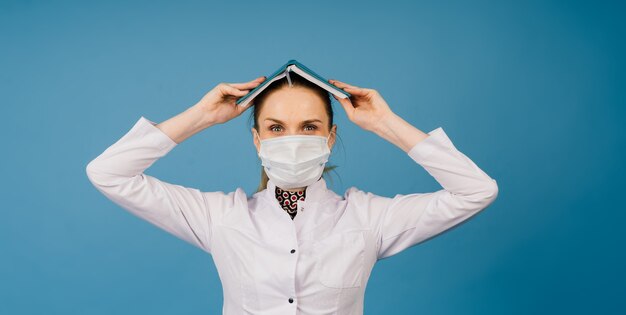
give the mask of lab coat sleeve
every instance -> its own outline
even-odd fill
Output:
[[[109,199],[131,213],[184,240],[210,253],[212,212],[232,206],[233,200],[233,193],[226,194],[222,192],[202,192],[194,188],[185,187],[165,182],[144,173],[154,162],[165,155],[178,144],[156,127],[155,123],[142,116],[127,133],[88,164],[86,168],[86,174],[93,185]]]
[[[479,168],[474,162],[456,148],[441,127],[430,132],[428,137],[418,143],[406,153],[427,171],[444,189],[428,193],[398,194],[386,202],[372,203],[385,205],[384,212],[380,225],[378,259],[382,259],[396,254],[408,248],[426,240],[468,219],[487,207],[496,199],[498,192],[497,182]]]

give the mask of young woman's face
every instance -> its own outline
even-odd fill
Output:
[[[330,131],[328,128],[329,118],[325,110],[325,103],[319,96],[312,91],[306,88],[293,86],[280,89],[273,92],[266,98],[259,114],[258,121],[259,131],[252,127],[254,143],[259,153],[260,147],[260,140],[289,135],[314,135],[327,137],[331,134],[328,140],[330,150],[334,144],[337,126],[333,125]]]

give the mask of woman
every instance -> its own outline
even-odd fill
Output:
[[[455,147],[441,127],[425,134],[395,114],[377,91],[351,85],[335,80],[328,80],[352,95],[349,99],[334,98],[342,105],[350,121],[396,145],[438,181],[444,189],[433,192],[383,197],[351,187],[341,197],[327,187],[322,174],[330,168],[324,166],[335,142],[337,127],[334,123],[329,93],[294,74],[289,85],[285,79],[273,83],[244,108],[234,102],[266,79],[262,77],[245,83],[220,83],[189,109],[157,125],[142,116],[126,134],[87,165],[87,175],[96,188],[121,207],[211,254],[223,285],[223,314],[362,314],[364,293],[372,268],[378,260],[389,257],[430,238],[468,219],[492,203],[499,192],[496,182]],[[251,130],[254,144],[263,165],[262,180],[257,192],[248,197],[241,187],[232,192],[203,192],[196,189],[167,183],[142,172],[187,138],[209,127],[226,122],[240,115],[252,105],[254,125]]]

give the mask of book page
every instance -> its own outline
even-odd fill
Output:
[[[336,88],[330,85],[330,84],[319,80],[313,76],[312,76],[305,71],[301,69],[300,69],[295,65],[291,65],[287,68],[292,70],[291,71],[295,72],[310,81],[314,83],[323,88],[334,95],[340,98],[346,98],[348,97],[344,94],[339,92],[337,92]]]

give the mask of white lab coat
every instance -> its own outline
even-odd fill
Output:
[[[432,237],[468,219],[492,203],[498,194],[497,183],[466,156],[456,149],[441,127],[429,132],[430,136],[418,143],[408,152],[408,156],[425,169],[444,188],[435,192],[395,195],[392,199],[350,187],[342,197],[328,188],[323,178],[307,187],[306,199],[298,204],[298,213],[294,220],[281,208],[274,194],[275,185],[270,179],[267,189],[249,196],[240,188],[228,193],[220,191],[209,192],[164,182],[143,172],[178,145],[143,115],[125,135],[88,164],[86,169],[88,177],[95,187],[109,199],[135,215],[211,254],[222,282],[224,302],[222,314],[363,314],[364,292],[372,269],[377,260],[391,256]],[[420,174],[416,169],[411,171],[416,178]]]

